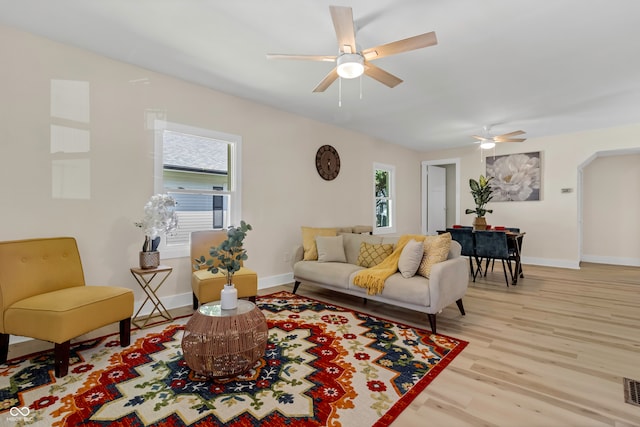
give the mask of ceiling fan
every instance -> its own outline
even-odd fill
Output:
[[[517,136],[527,133],[521,130],[511,132],[495,136],[490,135],[490,126],[483,126],[483,136],[477,135],[472,135],[472,137],[480,141],[480,147],[483,149],[489,149],[494,148],[496,143],[511,142],[522,142],[526,140],[526,138],[513,138]]]
[[[337,66],[329,72],[319,84],[314,88],[313,92],[323,92],[339,77],[348,79],[358,77],[364,74],[392,88],[403,82],[401,79],[372,64],[371,61],[404,52],[432,46],[437,44],[435,32],[431,32],[411,37],[375,47],[362,50],[358,50],[355,39],[355,28],[353,17],[352,8],[340,6],[330,6],[330,11],[338,42],[338,48],[339,52],[337,56],[314,55],[267,54],[267,59],[286,59],[336,62]]]

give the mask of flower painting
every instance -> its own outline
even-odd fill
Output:
[[[494,178],[491,183],[493,190],[493,202],[504,201],[527,201],[540,200],[541,169],[540,158],[540,152],[525,153],[488,157],[486,159],[486,176]]]

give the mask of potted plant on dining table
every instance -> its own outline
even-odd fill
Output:
[[[486,213],[492,213],[493,209],[486,209],[486,204],[493,198],[492,191],[492,187],[490,182],[494,177],[485,177],[481,174],[478,180],[472,179],[474,178],[469,179],[469,184],[476,207],[475,209],[466,209],[464,213],[468,214],[475,213],[476,215],[473,222],[473,226],[475,230],[485,230],[487,225],[485,217]]]

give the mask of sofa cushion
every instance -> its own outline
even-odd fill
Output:
[[[365,242],[361,242],[360,251],[357,262],[357,265],[367,268],[374,267],[380,263],[393,252],[393,244],[372,244]]]
[[[329,262],[321,263],[317,261],[299,261],[294,266],[294,276],[298,280],[304,281],[317,282],[342,289],[347,289],[350,282],[350,275],[364,268],[348,263],[339,263]]]
[[[451,233],[443,233],[443,234],[431,236],[426,236],[426,237],[423,243],[424,247],[424,252],[422,260],[418,270],[417,274],[428,278],[432,267],[435,264],[446,260],[448,256],[451,244]]]
[[[337,236],[316,236],[316,243],[318,255],[318,262],[346,262],[346,259],[343,242],[343,235]]]
[[[429,280],[424,277],[416,275],[410,278],[406,278],[402,277],[401,273],[397,272],[386,279],[384,288],[382,292],[379,296],[387,299],[390,301],[399,301],[410,304],[419,305],[427,307],[431,305],[429,285]],[[367,290],[352,283],[356,273],[355,271],[349,278],[349,290],[361,292],[363,298],[367,298]]]
[[[302,232],[304,253],[303,260],[317,260],[318,256],[317,251],[316,240],[315,240],[317,236],[336,236],[337,232],[336,228],[324,228],[306,227],[302,227]]]
[[[412,239],[406,244],[401,253],[398,262],[398,270],[404,278],[409,278],[415,275],[421,263],[423,257],[424,249],[423,243]]]
[[[338,233],[343,236],[344,246],[345,253],[347,262],[351,264],[357,265],[358,255],[359,257],[361,243],[364,242],[375,244],[378,244],[382,241],[381,237],[366,234],[346,233]]]

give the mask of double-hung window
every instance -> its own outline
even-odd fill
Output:
[[[157,121],[155,127],[156,158],[155,167],[155,185],[156,193],[165,193],[175,198],[177,202],[178,227],[176,231],[162,238],[161,250],[164,257],[176,257],[189,256],[190,232],[200,230],[225,229],[230,225],[239,225],[241,216],[240,177],[240,167],[241,137],[189,126],[161,121]]]
[[[395,220],[395,167],[391,165],[387,165],[375,163],[373,168],[374,174],[373,178],[374,194],[374,233],[392,233],[396,231]]]

